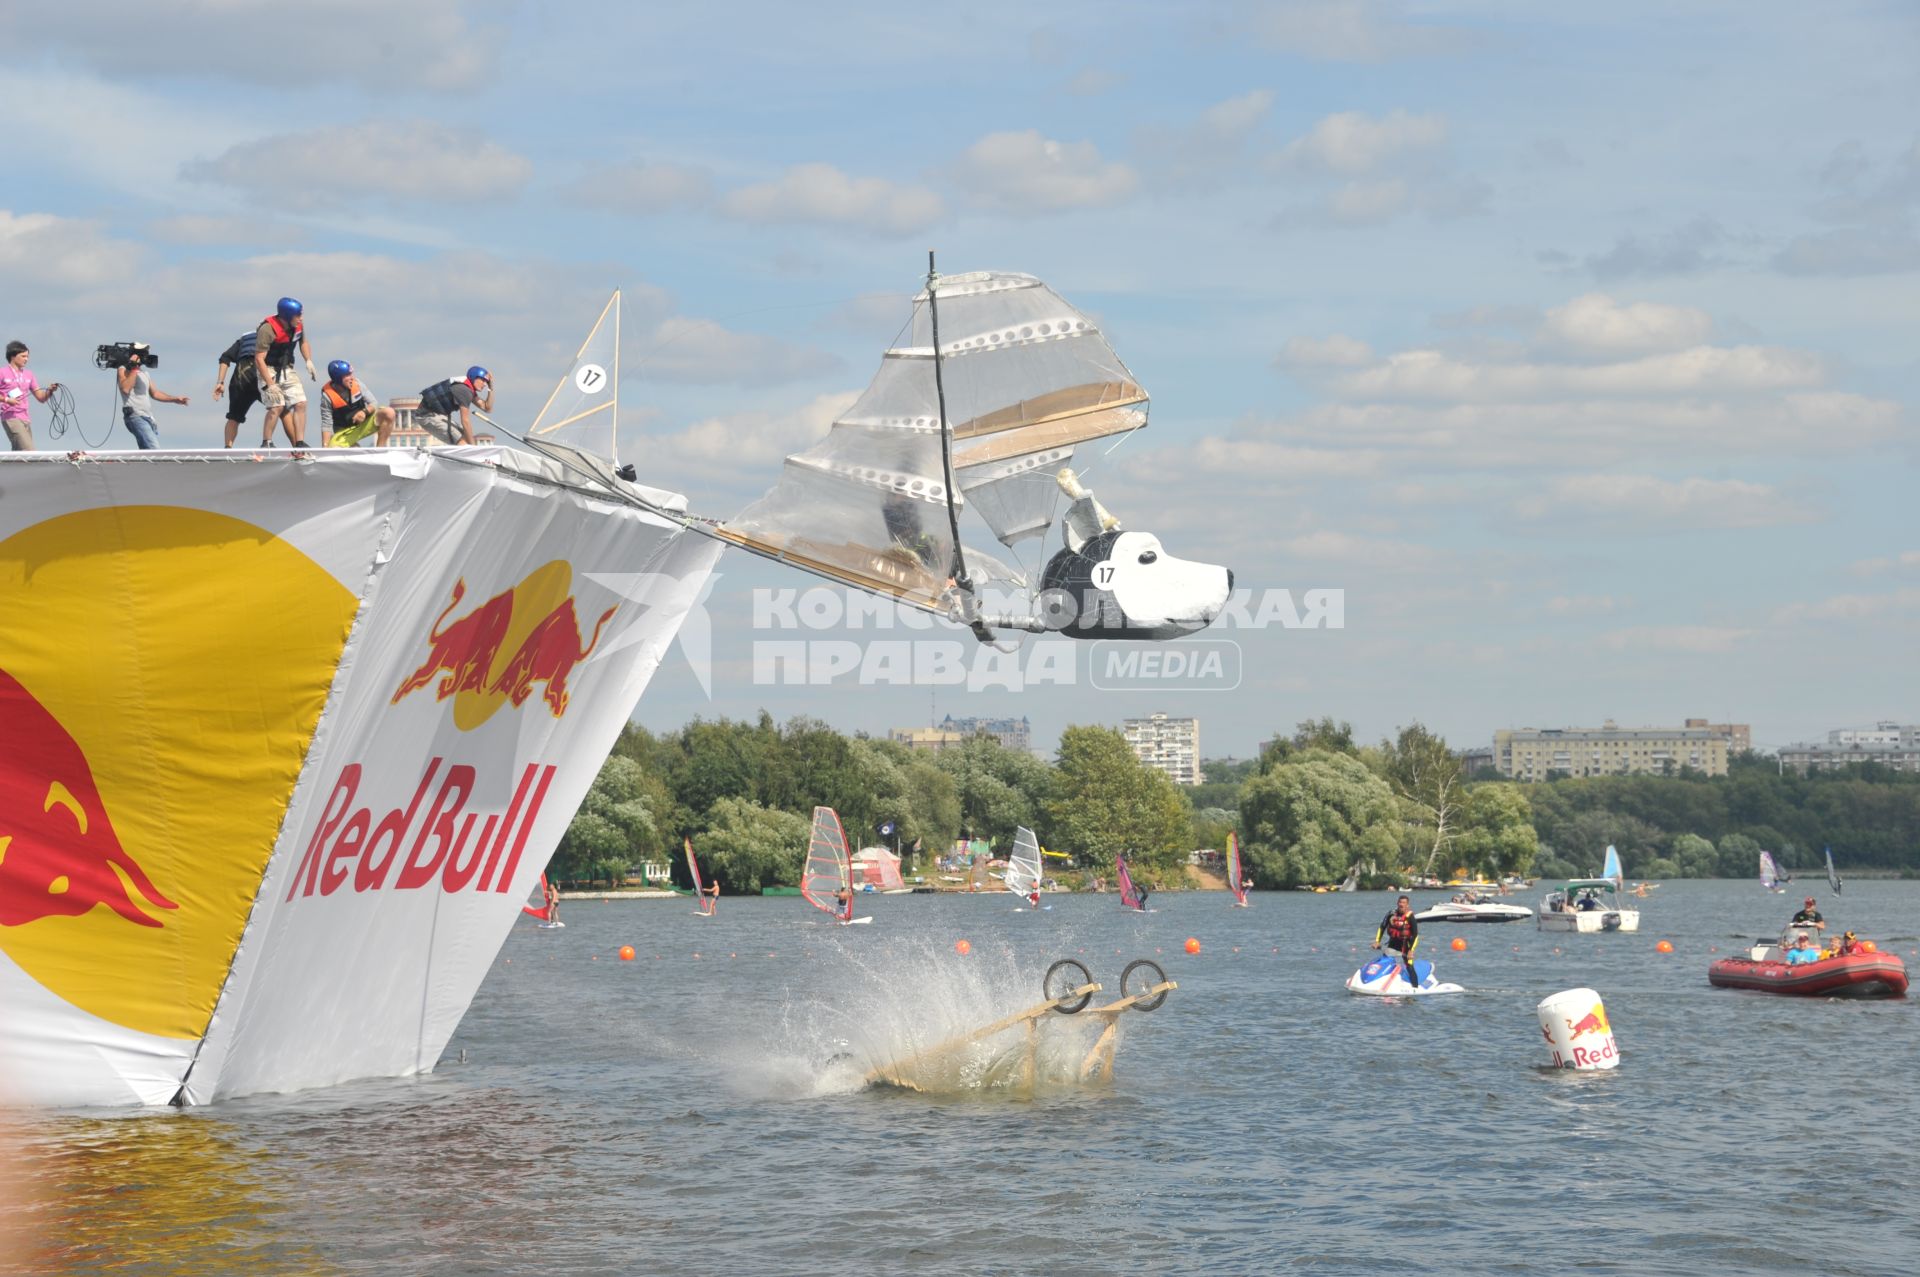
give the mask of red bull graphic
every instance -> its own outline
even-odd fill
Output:
[[[393,705],[438,679],[435,700],[455,699],[455,725],[469,731],[485,722],[504,703],[519,709],[532,695],[536,684],[544,685],[543,699],[555,718],[565,714],[569,699],[567,681],[574,668],[592,653],[617,606],[600,613],[589,639],[583,642],[571,586],[571,567],[564,561],[553,561],[535,570],[516,586],[490,598],[466,614],[449,621],[468,593],[464,578],[454,584],[451,600],[429,631],[427,657],[400,684],[390,700]]]
[[[1606,1009],[1599,995],[1591,989],[1577,988],[1553,995],[1538,1004],[1537,1011],[1541,1031],[1554,1067],[1581,1070],[1603,1070],[1615,1068],[1620,1062],[1620,1053]]]
[[[98,791],[87,758],[76,740],[15,677],[0,669],[0,926],[21,926],[49,916],[78,916],[102,905],[129,922],[150,928],[164,925],[158,912],[177,909],[122,844]]]
[[[1610,1030],[1603,1004],[1597,1003],[1588,1013],[1576,1020],[1568,1020],[1569,1038],[1576,1039],[1588,1033],[1596,1033],[1607,1034]]]
[[[356,894],[386,889],[409,890],[438,887],[440,891],[508,892],[532,829],[556,771],[555,765],[527,764],[504,811],[467,810],[479,782],[476,768],[462,764],[449,765],[442,776],[443,757],[431,758],[406,806],[393,808],[376,821],[371,807],[354,803],[364,777],[361,764],[350,764],[341,770],[284,898],[330,896],[345,889]]]

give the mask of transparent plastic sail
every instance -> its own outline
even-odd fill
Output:
[[[725,538],[834,580],[942,614],[954,611],[955,551],[948,504],[961,516],[961,536],[982,530],[1010,548],[1046,536],[1065,502],[1056,477],[1080,444],[1137,430],[1147,422],[1148,397],[1091,320],[1036,278],[1021,274],[979,273],[941,277],[916,297],[903,341],[887,351],[869,387],[814,446],[788,457],[780,481],[763,498],[720,528]],[[967,546],[968,574],[1026,589],[1037,572],[1015,569]],[[937,296],[941,370],[956,492],[948,492],[934,354],[932,301]],[[971,506],[984,529],[964,515]]]

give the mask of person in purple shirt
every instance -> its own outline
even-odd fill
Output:
[[[40,387],[35,376],[27,367],[31,352],[23,342],[16,340],[6,344],[6,365],[0,369],[0,421],[14,451],[25,451],[34,449],[30,418],[30,399],[45,404],[61,383],[55,382],[44,388]]]

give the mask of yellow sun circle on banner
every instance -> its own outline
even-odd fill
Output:
[[[356,596],[300,550],[256,525],[201,509],[141,506],[86,510],[44,521],[0,541],[0,951],[53,994],[95,1017],[148,1034],[189,1040],[204,1033],[267,866],[356,610]]]

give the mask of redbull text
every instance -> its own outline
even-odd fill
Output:
[[[363,770],[357,762],[342,769],[293,878],[286,897],[334,894],[345,886],[358,893],[385,889],[410,890],[437,886],[443,891],[507,892],[556,767],[530,762],[523,770],[504,813],[467,810],[478,780],[474,767],[454,764],[440,776],[443,758],[430,760],[409,802],[376,819],[370,807],[354,805]]]

